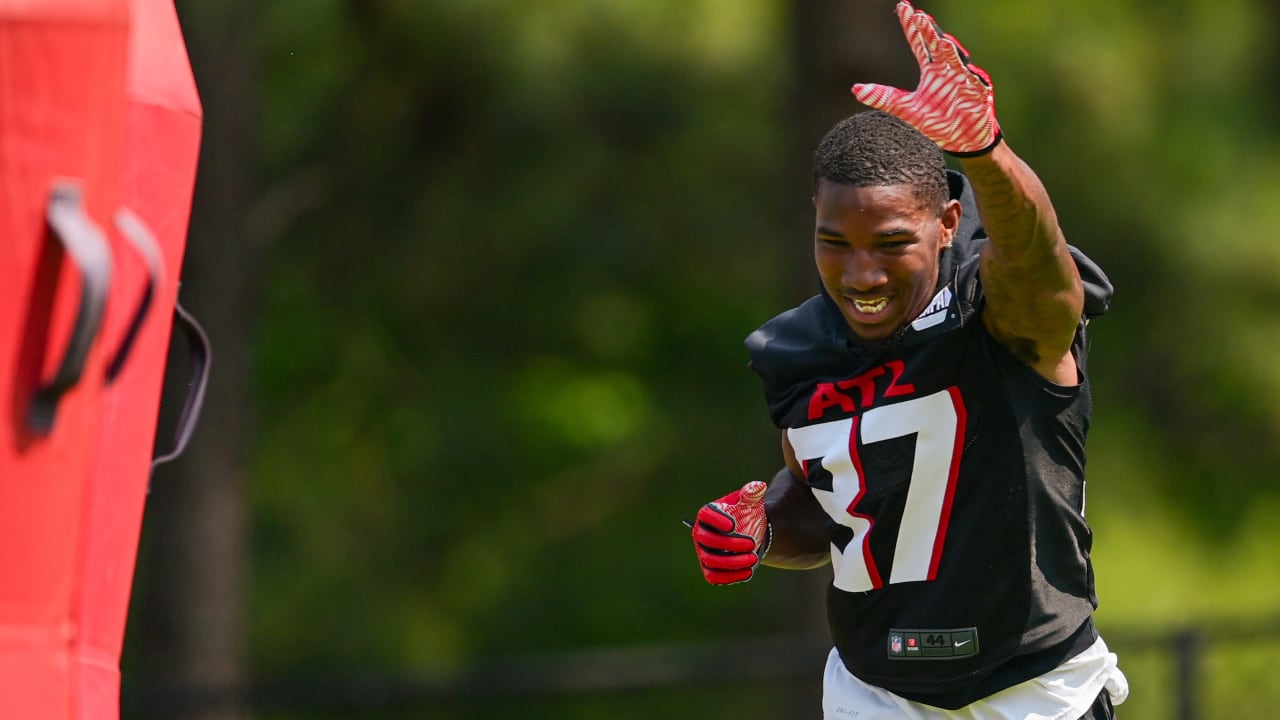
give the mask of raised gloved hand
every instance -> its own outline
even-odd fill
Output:
[[[986,72],[969,62],[968,53],[955,38],[942,32],[930,14],[914,9],[907,0],[902,0],[895,8],[907,39],[920,67],[919,86],[911,92],[878,84],[855,84],[852,89],[854,95],[863,104],[892,114],[906,121],[949,153],[962,156],[980,155],[990,151],[1002,138],[995,115],[992,83]]]
[[[697,514],[692,533],[696,552],[705,578],[711,584],[730,584],[749,580],[768,549],[771,531],[765,512],[764,497],[767,486],[764,482],[755,481],[746,484],[740,489],[702,507]]]

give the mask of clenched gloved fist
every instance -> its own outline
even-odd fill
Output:
[[[995,115],[993,86],[986,72],[969,62],[968,53],[955,38],[942,32],[932,17],[904,0],[895,7],[903,30],[920,67],[919,86],[911,92],[878,84],[855,84],[852,89],[857,100],[870,107],[890,113],[906,121],[949,153],[961,156],[981,155],[992,150],[1002,137]]]
[[[771,530],[765,512],[764,497],[767,486],[764,482],[755,481],[746,484],[741,489],[703,506],[697,514],[692,533],[696,552],[705,578],[711,584],[730,584],[749,580],[767,551],[771,535]]]

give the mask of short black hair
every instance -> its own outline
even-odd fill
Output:
[[[941,209],[949,198],[945,159],[939,147],[906,122],[886,112],[871,110],[853,115],[837,123],[820,142],[815,153],[813,176],[814,191],[821,180],[857,187],[866,187],[908,184],[914,186],[921,202]]]

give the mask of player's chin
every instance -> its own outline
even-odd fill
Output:
[[[854,334],[864,341],[876,341],[883,340],[893,335],[900,323],[887,319],[869,323],[850,317],[846,314],[846,320]]]

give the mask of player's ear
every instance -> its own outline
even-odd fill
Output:
[[[956,200],[952,199],[945,204],[940,215],[940,220],[943,232],[942,237],[942,246],[945,247],[950,245],[953,240],[959,225],[962,214],[961,204]]]

